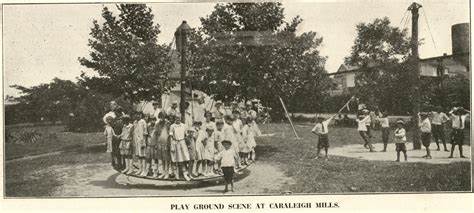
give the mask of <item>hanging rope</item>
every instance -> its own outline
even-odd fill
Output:
[[[430,28],[430,25],[429,25],[427,16],[425,11],[423,7],[422,8],[423,13],[422,14],[424,18],[427,25],[428,30],[431,37],[431,39],[433,43],[433,45],[435,49],[435,51],[439,51],[437,50],[437,46],[436,44]]]
[[[400,27],[403,26],[402,24],[407,17],[408,10],[406,10],[399,24]]]

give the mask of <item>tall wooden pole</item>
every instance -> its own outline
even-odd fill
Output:
[[[175,33],[176,41],[176,46],[181,56],[181,60],[180,81],[180,108],[181,118],[183,122],[185,119],[185,99],[186,77],[186,56],[187,36],[188,32],[191,28],[189,26],[186,21],[183,21],[181,25],[180,25]]]
[[[286,116],[287,117],[289,121],[295,136],[298,139],[300,139],[293,124],[290,116],[283,101],[281,97],[280,96],[278,97],[280,101],[285,112]]]
[[[413,143],[413,149],[421,149],[420,137],[418,125],[419,121],[418,114],[420,111],[420,88],[419,90],[420,82],[419,55],[418,50],[418,26],[419,10],[422,6],[414,2],[410,5],[408,9],[412,14],[412,28],[411,49],[412,57],[411,61],[413,66],[413,86],[412,84],[413,92],[413,100],[412,98],[413,104],[412,115]]]

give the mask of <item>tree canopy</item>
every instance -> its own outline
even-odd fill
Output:
[[[297,33],[297,28],[303,20],[298,16],[286,21],[281,3],[271,2],[263,3],[239,3],[217,4],[211,14],[201,19],[202,27],[194,30],[190,45],[190,68],[195,80],[194,85],[208,93],[215,94],[218,99],[229,101],[235,98],[242,100],[247,100],[253,98],[260,98],[267,106],[279,107],[278,95],[287,100],[291,99],[308,100],[308,97],[316,97],[329,88],[330,84],[324,69],[326,58],[320,55],[319,49],[322,43],[322,38],[315,32],[307,32]]]
[[[153,22],[153,15],[151,9],[143,4],[120,4],[116,6],[119,12],[118,16],[114,15],[107,7],[104,7],[102,13],[103,23],[99,25],[99,21],[94,20],[90,35],[89,44],[91,51],[88,58],[84,57],[78,59],[82,65],[93,70],[99,75],[92,77],[85,74],[81,75],[83,83],[89,87],[94,87],[98,89],[105,90],[116,97],[122,96],[133,103],[145,100],[150,100],[159,98],[162,93],[175,84],[168,79],[168,74],[173,67],[169,55],[169,47],[157,44],[158,36],[160,32],[159,25]]]

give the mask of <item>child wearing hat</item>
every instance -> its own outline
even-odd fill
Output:
[[[231,191],[234,191],[233,179],[234,173],[234,169],[239,167],[238,166],[239,158],[237,154],[233,148],[232,149],[232,145],[231,141],[225,140],[222,143],[224,150],[219,153],[216,158],[220,163],[221,167],[224,177],[225,183],[225,187],[224,192],[228,192],[228,186],[230,183],[231,187]]]
[[[464,134],[463,131],[465,127],[465,122],[467,118],[469,111],[468,111],[461,107],[454,107],[450,112],[452,122],[451,143],[451,152],[449,158],[453,158],[454,149],[457,144],[461,158],[467,158],[463,155],[463,151],[462,147],[464,138]]]
[[[360,135],[364,141],[364,147],[370,150],[370,152],[374,152],[373,147],[370,140],[369,136],[367,132],[368,131],[366,123],[370,118],[370,116],[366,115],[359,115],[357,120],[356,118],[356,120],[358,128],[356,129],[358,130]]]
[[[432,135],[437,146],[437,151],[440,151],[439,139],[442,143],[444,148],[444,151],[448,152],[449,150],[447,149],[445,136],[444,129],[444,123],[451,119],[442,111],[442,107],[437,106],[431,115],[432,133]]]
[[[318,159],[320,154],[321,149],[325,149],[325,158],[327,161],[328,157],[329,140],[328,137],[328,130],[329,124],[331,121],[336,115],[333,116],[326,120],[322,117],[318,117],[316,125],[312,128],[312,133],[318,136],[317,153],[316,159]]]
[[[395,141],[397,156],[397,162],[400,162],[400,152],[403,152],[405,160],[406,161],[407,161],[407,157],[406,140],[406,132],[404,128],[404,121],[400,119],[397,122],[397,127],[395,130]]]
[[[125,168],[122,172],[122,173],[129,174],[133,171],[132,164],[131,150],[131,146],[133,134],[133,127],[134,129],[133,123],[129,116],[124,116],[122,117],[123,123],[122,133],[118,136],[121,140],[120,145],[120,153],[125,162]]]
[[[429,147],[431,142],[431,123],[429,117],[427,113],[419,113],[418,115],[419,119],[419,123],[418,125],[420,129],[421,133],[421,139],[422,143],[426,150],[426,155],[422,157],[424,158],[430,159],[432,158],[431,156]]]
[[[190,180],[186,166],[187,162],[190,160],[189,156],[189,152],[185,142],[185,137],[187,128],[185,124],[181,122],[180,115],[179,113],[174,116],[175,123],[171,124],[169,133],[171,138],[170,149],[171,158],[172,164],[172,169],[174,173],[176,179],[179,179],[179,171],[181,170],[183,173],[184,179],[188,181]]]

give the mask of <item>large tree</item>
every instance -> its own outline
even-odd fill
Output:
[[[169,55],[169,47],[157,44],[158,36],[160,32],[159,25],[153,22],[154,16],[150,8],[143,4],[120,4],[116,6],[119,13],[117,17],[105,6],[102,12],[103,23],[99,25],[99,21],[94,20],[90,35],[89,44],[91,51],[88,58],[84,57],[78,59],[82,65],[93,70],[99,75],[94,77],[82,76],[83,83],[89,87],[95,87],[118,97],[122,96],[134,103],[143,100],[150,100],[158,98],[165,90],[174,85],[168,78],[168,73],[173,69]]]
[[[299,105],[314,104],[313,100],[328,88],[330,84],[324,68],[326,58],[320,55],[319,49],[323,40],[314,32],[305,32],[297,34],[296,29],[303,20],[299,17],[295,17],[286,22],[282,3],[266,2],[264,3],[239,3],[217,4],[211,14],[201,19],[202,27],[195,30],[191,37],[190,54],[191,71],[194,75],[196,80],[194,85],[205,91],[215,95],[220,99],[229,100],[236,97],[245,100],[253,98],[259,98],[268,106],[275,108],[274,112],[282,112],[278,98],[280,96],[287,101],[291,108]],[[304,99],[305,103],[301,103]]]
[[[353,45],[349,56],[345,58],[345,63],[349,65],[359,67],[362,71],[356,77],[356,94],[366,102],[372,105],[380,106],[384,110],[392,112],[404,114],[409,113],[411,107],[410,94],[407,88],[410,88],[410,82],[407,74],[410,70],[407,62],[410,52],[410,39],[407,35],[407,30],[392,26],[388,17],[374,19],[374,22],[365,23],[361,23],[356,26],[357,35]]]

